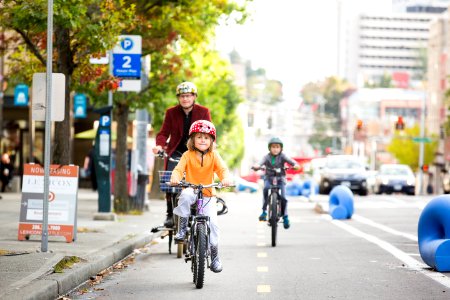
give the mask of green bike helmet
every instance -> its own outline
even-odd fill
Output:
[[[283,150],[283,142],[278,137],[274,137],[270,139],[268,143],[268,148],[270,151],[270,146],[273,144],[280,144],[280,145]]]

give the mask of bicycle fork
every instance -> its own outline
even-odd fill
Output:
[[[210,261],[210,251],[209,247],[210,237],[210,226],[209,224],[210,220],[209,216],[206,216],[203,215],[199,216],[195,216],[192,225],[190,229],[189,246],[185,255],[185,262],[191,261],[193,256],[195,255],[197,250],[196,247],[196,241],[198,240],[197,233],[197,229],[199,224],[204,224],[206,228],[206,236],[207,254],[206,252],[207,264],[207,265],[209,269]]]

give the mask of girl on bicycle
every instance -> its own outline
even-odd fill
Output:
[[[287,208],[287,200],[285,196],[285,185],[286,183],[284,166],[286,162],[297,169],[299,167],[297,163],[292,159],[287,156],[282,152],[283,148],[283,142],[279,138],[275,137],[271,138],[268,144],[269,153],[263,157],[263,159],[257,164],[253,166],[253,170],[259,170],[263,166],[268,167],[264,180],[263,199],[262,213],[259,217],[259,221],[267,221],[268,192],[271,184],[269,175],[270,169],[268,168],[280,168],[282,177],[278,184],[280,185],[281,197],[281,206],[283,217],[283,225],[285,229],[289,229],[290,225]]]
[[[216,130],[214,126],[211,122],[204,120],[199,120],[192,124],[189,131],[189,138],[187,142],[188,151],[183,154],[179,162],[173,171],[170,182],[173,185],[178,184],[185,174],[186,181],[195,184],[209,184],[214,182],[214,173],[218,176],[224,186],[228,186],[232,184],[229,171],[218,152],[213,149],[213,144],[216,139]],[[211,230],[210,235],[211,265],[210,267],[213,272],[217,273],[222,271],[222,265],[218,255],[218,245],[219,229],[217,223],[217,210],[214,189],[204,189],[204,214],[210,217],[210,226]],[[196,199],[196,195],[192,188],[186,188],[181,193],[179,198],[178,205],[173,212],[180,217],[180,226],[178,232],[175,237],[175,241],[179,242],[184,240],[186,233],[188,220],[191,210],[191,205],[195,203]]]

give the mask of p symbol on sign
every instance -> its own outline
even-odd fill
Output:
[[[100,122],[100,126],[109,126],[110,121],[110,117],[106,115],[102,116],[101,115]]]
[[[128,38],[126,38],[121,41],[121,47],[125,50],[131,50],[133,47],[133,43],[132,39]]]

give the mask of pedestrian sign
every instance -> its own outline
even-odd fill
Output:
[[[141,89],[141,65],[142,43],[142,38],[138,35],[120,35],[118,44],[113,48],[113,75],[118,78],[122,79],[118,89],[120,91],[134,91],[139,92]]]

